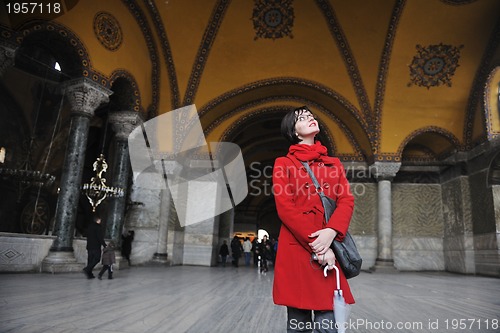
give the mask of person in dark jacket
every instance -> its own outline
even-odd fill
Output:
[[[224,268],[226,265],[227,258],[229,254],[229,250],[226,239],[224,240],[222,245],[221,246],[219,252],[220,257],[221,255],[221,261]]]
[[[239,259],[241,256],[241,254],[243,251],[242,245],[238,237],[239,236],[234,236],[234,237],[231,242],[231,248],[233,260],[232,263],[234,267],[238,267],[239,265]]]
[[[101,246],[105,248],[107,246],[104,240],[103,231],[101,225],[101,219],[99,216],[95,216],[92,223],[90,223],[87,229],[87,244],[86,248],[88,253],[87,266],[83,270],[89,280],[95,277],[92,272],[95,266],[100,262],[101,258]]]
[[[272,254],[271,243],[268,239],[266,235],[264,235],[259,247],[259,252],[261,257],[261,261],[260,272],[267,272],[268,270],[268,261],[273,259],[272,258]]]
[[[103,249],[102,258],[102,264],[103,266],[101,270],[98,275],[98,279],[101,280],[103,275],[107,270],[108,272],[108,279],[113,279],[113,265],[116,261],[115,250],[115,245],[113,241],[110,241],[108,245],[108,246]]]
[[[133,230],[129,230],[127,234],[125,235],[122,234],[122,240],[121,253],[124,258],[128,261],[129,266],[131,266],[130,256],[131,254],[132,246],[132,242],[134,239],[135,233]]]

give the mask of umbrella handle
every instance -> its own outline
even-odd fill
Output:
[[[340,290],[340,286],[339,271],[338,267],[334,264],[333,267],[336,272],[336,278],[337,290]],[[327,264],[324,268],[324,276],[327,277],[328,267],[328,265]]]

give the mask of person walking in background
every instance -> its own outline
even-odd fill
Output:
[[[291,143],[287,155],[276,159],[273,170],[273,185],[277,212],[282,223],[279,235],[280,243],[274,270],[273,299],[275,304],[287,306],[287,332],[294,332],[298,331],[294,323],[299,323],[303,327],[309,327],[326,322],[335,323],[333,308],[333,297],[336,284],[336,274],[323,275],[322,266],[332,271],[335,263],[335,255],[330,247],[335,239],[342,241],[349,227],[354,207],[354,199],[342,164],[338,158],[328,156],[327,148],[314,138],[320,131],[318,122],[307,106],[303,106],[289,112],[283,118],[281,124],[281,133]],[[305,167],[301,162],[308,163],[322,188],[323,193],[336,201],[336,209],[327,222],[325,220],[322,202]],[[346,303],[351,304],[355,302],[343,271],[339,270],[339,277]],[[333,324],[321,332],[337,332]],[[319,261],[311,261],[314,253]]]
[[[239,259],[241,256],[242,251],[243,251],[241,243],[238,237],[235,235],[231,242],[231,248],[233,260],[232,263],[234,267],[239,267]]]
[[[258,266],[259,260],[259,246],[258,239],[256,236],[252,242],[252,248],[254,265],[257,266]]]
[[[243,244],[243,249],[245,260],[245,266],[250,266],[252,244],[247,236],[244,241]]]
[[[259,251],[261,258],[261,262],[260,271],[263,272],[267,272],[268,270],[268,260],[271,260],[272,256],[272,253],[271,244],[267,237],[267,235],[264,235],[262,240],[260,244],[260,248]]]
[[[221,261],[224,268],[226,265],[227,258],[229,254],[229,250],[226,239],[224,240],[219,250],[219,254],[221,257]]]
[[[108,272],[108,279],[113,279],[113,265],[116,261],[115,250],[115,243],[111,240],[108,245],[108,246],[103,249],[102,258],[102,264],[103,266],[101,270],[98,275],[98,279],[101,280],[103,275],[107,270]]]
[[[101,218],[96,215],[93,220],[89,225],[87,229],[86,235],[87,239],[87,243],[86,247],[88,256],[87,261],[87,266],[83,270],[89,280],[95,277],[92,272],[95,266],[100,262],[101,258],[101,247],[107,248],[104,239],[103,231],[101,225]]]
[[[129,230],[127,234],[122,234],[122,240],[121,253],[124,258],[128,261],[129,266],[131,266],[130,256],[131,254],[132,246],[132,242],[134,239],[135,233],[133,230]]]

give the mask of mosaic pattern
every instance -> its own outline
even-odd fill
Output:
[[[379,155],[381,136],[381,117],[384,101],[390,58],[395,39],[396,33],[406,2],[405,0],[397,0],[391,15],[390,22],[384,45],[381,61],[379,66],[374,107],[375,123],[370,125],[375,128],[373,132],[369,134],[374,156],[377,161],[390,161],[394,160],[398,162],[399,157],[395,155]]]
[[[259,38],[272,39],[274,40],[279,38],[288,37],[293,38],[292,31],[294,19],[294,11],[292,5],[292,0],[255,0],[255,3],[252,18],[256,34],[255,41]]]
[[[180,107],[181,100],[179,90],[178,82],[172,53],[167,33],[163,23],[162,19],[158,10],[154,2],[150,1],[151,2],[147,2],[149,12],[155,23],[154,27],[161,41],[162,54],[164,55],[164,61],[167,67],[167,71],[169,83],[171,94],[171,98],[172,108],[176,109]]]
[[[334,9],[328,0],[316,0],[317,3],[325,17],[325,19],[328,23],[328,26],[333,38],[341,52],[344,62],[349,74],[351,81],[356,92],[356,95],[361,106],[364,116],[368,123],[373,123],[372,112],[369,102],[368,104],[368,96],[362,80],[362,77],[349,45],[348,41],[336,17]]]
[[[130,12],[136,19],[137,23],[140,27],[149,51],[151,64],[152,64],[151,82],[152,90],[152,101],[147,110],[148,120],[158,115],[159,96],[160,66],[158,61],[159,57],[159,53],[154,42],[153,34],[149,25],[145,14],[139,6],[137,6],[136,1],[132,0],[121,0],[128,8]]]
[[[115,17],[108,13],[104,12],[98,12],[94,18],[94,31],[98,39],[103,46],[107,49],[111,51],[115,51],[121,46],[123,39],[122,31],[120,26],[118,22]]]
[[[463,45],[456,47],[449,45],[444,45],[441,43],[437,45],[430,45],[426,47],[419,45],[416,46],[417,50],[417,54],[413,59],[412,63],[410,66],[410,82],[407,86],[415,85],[428,88],[443,85],[450,87],[452,86],[451,79],[454,75],[455,71],[458,66],[458,61],[460,57],[460,51],[463,47]]]

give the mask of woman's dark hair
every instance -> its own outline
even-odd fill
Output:
[[[295,126],[298,118],[302,113],[307,112],[312,113],[307,106],[302,106],[288,112],[283,118],[281,122],[281,133],[285,138],[288,141],[292,144],[296,144],[301,141],[298,137],[295,130]]]

